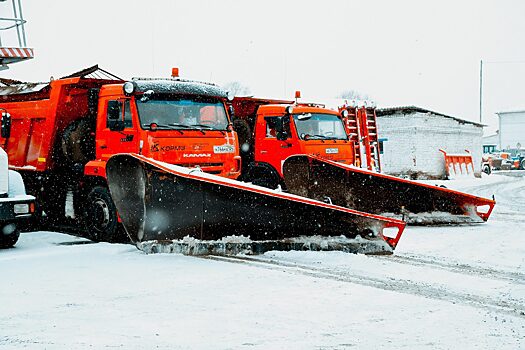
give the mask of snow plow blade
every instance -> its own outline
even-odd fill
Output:
[[[440,225],[485,222],[489,217],[495,204],[494,200],[480,197],[445,188],[390,176],[312,156],[290,156],[283,165],[284,180],[287,190],[291,193],[308,198],[328,201],[335,205],[389,217],[395,217],[414,225]]]
[[[259,253],[275,249],[287,250],[308,249],[313,246],[315,250],[340,250],[369,253],[391,253],[399,240],[406,224],[402,221],[383,217],[333,205],[232,180],[205,173],[195,168],[191,169],[167,164],[135,154],[121,154],[110,157],[106,169],[109,187],[123,225],[131,239],[145,252],[177,252],[195,255],[225,253]],[[376,248],[364,247],[364,242],[371,242]],[[322,236],[326,241],[316,244]],[[352,245],[342,238],[352,239]]]

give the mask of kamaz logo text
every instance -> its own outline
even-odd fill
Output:
[[[161,151],[165,152],[174,151],[181,151],[185,150],[185,146],[181,145],[165,145],[161,146],[157,143],[156,143],[151,146],[151,152],[157,152]]]

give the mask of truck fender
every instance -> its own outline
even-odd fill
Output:
[[[248,165],[247,177],[245,181],[251,181],[254,185],[258,185],[264,187],[274,189],[278,187],[279,185],[284,186],[280,176],[278,172],[271,164],[263,162],[253,162]]]

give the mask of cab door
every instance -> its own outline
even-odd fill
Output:
[[[265,116],[263,122],[257,125],[256,136],[255,159],[256,162],[264,162],[272,165],[282,176],[282,162],[291,155],[296,153],[296,149],[294,139],[291,133],[290,127],[289,116]]]
[[[114,154],[121,153],[139,153],[139,144],[137,128],[132,117],[131,99],[127,98],[111,99],[104,100],[104,111],[103,115],[105,118],[99,122],[99,127],[97,141],[97,158],[106,160]]]

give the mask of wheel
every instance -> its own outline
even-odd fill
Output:
[[[128,241],[122,226],[118,221],[117,211],[114,203],[112,199],[108,188],[103,186],[95,186],[89,193],[86,198],[83,219],[88,232],[88,238],[89,238],[95,241],[104,241],[114,243],[120,243]]]
[[[256,175],[252,177],[252,184],[263,187],[271,189],[276,189],[280,183],[278,178],[269,172],[267,171],[256,171]]]
[[[17,241],[19,237],[20,233],[18,228],[14,223],[10,223],[3,226],[0,232],[0,249],[3,249],[13,247]]]
[[[94,149],[95,151],[95,139],[93,135],[94,128],[92,120],[85,118],[74,121],[66,127],[63,133],[61,141],[62,157],[70,167],[76,164],[82,164],[82,165],[95,158]]]
[[[482,171],[488,175],[492,174],[491,173],[491,169],[490,165],[487,164],[483,165],[482,170]]]
[[[520,164],[520,168],[521,170],[525,170],[525,159],[523,159]]]
[[[235,119],[233,122],[233,127],[237,134],[240,146],[241,156],[245,156],[250,154],[250,150],[252,143],[253,145],[252,134],[251,129],[247,122],[241,119]]]

